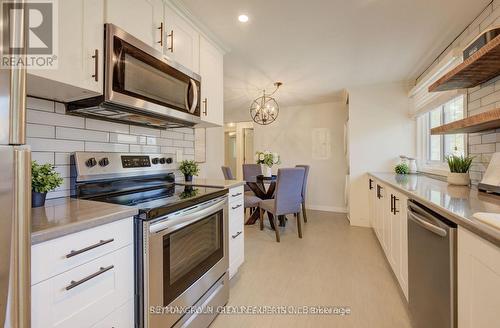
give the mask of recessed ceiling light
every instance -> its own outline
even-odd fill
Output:
[[[249,18],[247,15],[241,14],[243,15],[239,15],[238,19],[239,21],[244,23],[248,22]]]

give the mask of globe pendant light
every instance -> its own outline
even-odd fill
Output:
[[[268,125],[274,122],[278,116],[279,112],[279,106],[276,100],[272,97],[283,83],[277,82],[273,84],[276,88],[272,93],[268,94],[263,89],[263,95],[255,99],[252,103],[250,107],[250,114],[254,122],[261,125]]]

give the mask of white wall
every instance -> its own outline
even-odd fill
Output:
[[[221,168],[224,164],[224,127],[219,127],[215,128],[206,128],[206,159],[205,163],[200,163],[200,171],[199,176],[200,178],[219,179],[223,179],[223,176]]]
[[[413,120],[409,118],[408,109],[409,105],[407,83],[390,83],[359,87],[349,89],[349,117],[350,165],[350,201],[349,218],[352,225],[369,226],[368,195],[368,183],[367,172],[392,172],[399,159],[399,155],[415,156],[415,125]]]
[[[333,211],[345,211],[344,195],[345,177],[347,167],[344,154],[343,139],[344,134],[343,129],[347,116],[347,110],[346,105],[339,103],[327,103],[314,105],[280,108],[279,118],[269,126],[254,125],[254,151],[267,150],[278,152],[281,156],[282,164],[273,168],[273,172],[277,172],[277,168],[292,167],[298,164],[307,164],[311,166],[306,199],[306,208]],[[331,133],[331,152],[329,159],[321,159],[313,158],[313,149],[312,132],[314,128],[326,128]]]

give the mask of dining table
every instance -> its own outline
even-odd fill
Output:
[[[263,200],[269,199],[273,199],[274,197],[276,186],[277,176],[273,175],[270,177],[266,177],[262,175],[257,175],[254,181],[246,181],[247,186],[253,191],[256,196]],[[259,208],[253,212],[245,223],[247,225],[253,225],[259,218],[260,214]],[[286,222],[286,218],[278,215],[279,226],[285,226]],[[271,213],[267,212],[267,213],[271,227],[274,229],[273,216]]]

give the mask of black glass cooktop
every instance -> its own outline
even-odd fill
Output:
[[[189,186],[177,185],[170,185],[152,189],[142,190],[125,193],[104,195],[90,199],[92,200],[128,206],[133,206],[139,208],[140,218],[150,220],[173,212],[185,208],[195,205],[207,200],[221,196],[227,193],[228,190],[216,188]]]

